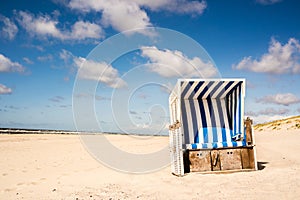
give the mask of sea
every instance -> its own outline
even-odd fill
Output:
[[[26,129],[8,128],[0,128],[0,134],[74,134],[72,135],[77,134],[81,135],[86,134],[90,135],[101,134],[105,134],[124,135],[129,135],[148,136],[167,136],[167,134],[148,134],[142,133],[144,134],[135,133],[131,133],[113,132],[97,132],[79,131],[60,130],[36,129]]]

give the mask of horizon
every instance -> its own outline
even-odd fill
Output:
[[[220,2],[210,1],[177,1],[160,0],[155,2],[149,1],[136,1],[120,0],[116,6],[111,2],[100,0],[95,4],[90,1],[70,0],[64,1],[56,0],[39,2],[27,1],[21,2],[13,0],[4,2],[0,9],[0,127],[6,128],[112,132],[119,133],[143,133],[150,132],[161,134],[166,134],[169,121],[168,100],[170,90],[179,78],[246,78],[245,116],[251,117],[256,124],[300,115],[300,92],[298,88],[300,84],[300,25],[299,0],[257,0]],[[116,46],[108,46],[117,42]]]

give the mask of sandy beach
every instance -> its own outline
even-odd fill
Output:
[[[300,199],[300,161],[298,153],[300,149],[300,130],[276,130],[274,131],[262,131],[256,132],[257,155],[259,167],[259,171],[222,174],[207,174],[191,173],[181,177],[176,177],[170,173],[170,165],[154,173],[140,174],[131,174],[115,171],[101,164],[90,155],[82,144],[79,135],[21,134],[12,135],[0,134],[0,167],[1,171],[0,192],[0,199],[111,199],[241,199]],[[107,135],[108,139],[119,148],[131,152],[137,150],[147,152],[155,151],[168,145],[168,137],[153,137],[142,140],[124,135]]]

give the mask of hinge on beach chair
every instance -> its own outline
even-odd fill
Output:
[[[171,125],[169,125],[169,130],[172,130],[177,129],[181,126],[181,122],[180,124],[179,120],[175,120],[177,121],[173,124]]]

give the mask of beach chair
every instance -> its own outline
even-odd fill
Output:
[[[244,120],[245,79],[179,79],[169,97],[170,121],[169,131],[171,162],[171,170],[173,174],[181,176],[189,172],[209,172],[257,170],[255,145],[252,128],[252,122],[250,119]]]

